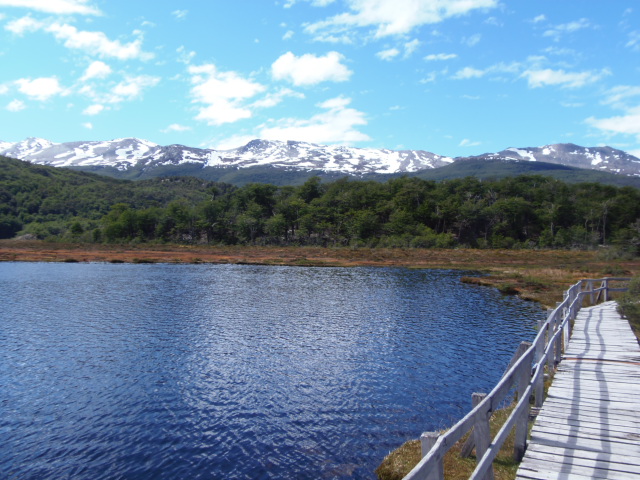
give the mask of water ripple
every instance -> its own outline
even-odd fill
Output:
[[[459,283],[460,272],[359,268],[315,268],[190,265],[31,264],[0,263],[0,291],[4,292],[0,323],[0,478],[148,479],[289,478],[374,478],[373,470],[388,451],[424,431],[445,427],[468,410],[472,391],[485,391],[496,382],[519,341],[532,339],[534,323],[543,313],[536,307],[488,289]]]

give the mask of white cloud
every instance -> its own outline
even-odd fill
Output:
[[[205,121],[210,125],[218,125],[235,122],[252,116],[252,112],[243,102],[264,91],[264,86],[251,80],[243,78],[233,71],[219,72],[213,63],[204,65],[189,67],[189,72],[192,76],[191,81],[193,85],[191,92],[194,103],[200,104],[196,119]]]
[[[288,40],[291,39],[294,35],[295,32],[291,30],[289,30],[283,35],[282,39],[284,40]]]
[[[93,124],[90,122],[84,122],[86,123],[82,123],[82,126],[87,129],[90,130],[94,129],[93,128]]]
[[[98,15],[101,13],[99,9],[91,5],[85,0],[0,0],[0,7],[18,7],[30,9],[43,12],[64,15],[70,14],[93,15]]]
[[[66,48],[82,50],[88,53],[104,57],[110,57],[122,60],[136,59],[147,60],[153,57],[153,54],[142,51],[141,47],[142,43],[141,37],[131,42],[123,44],[118,40],[109,40],[107,36],[102,32],[96,31],[80,31],[73,25],[55,23],[45,28],[47,31],[53,34],[56,39],[63,41]]]
[[[40,101],[45,101],[52,97],[63,93],[64,91],[56,77],[41,77],[34,79],[20,79],[15,82],[18,86],[18,90],[22,93],[33,99]]]
[[[421,43],[418,39],[414,39],[404,44],[405,51],[404,54],[404,58],[408,58],[409,57],[418,49],[421,44]]]
[[[425,84],[434,82],[437,78],[437,73],[435,72],[429,72],[424,78],[420,80],[421,85],[422,84]]]
[[[375,36],[379,38],[392,35],[403,35],[422,25],[438,23],[448,18],[464,15],[474,10],[493,8],[498,5],[498,0],[344,0],[351,11],[339,14],[327,19],[307,26],[307,32],[313,34],[328,32],[343,32],[350,29],[371,27],[375,29]]]
[[[308,119],[296,119],[292,118],[279,120],[274,127],[266,127],[261,130],[260,138],[275,140],[296,140],[322,144],[349,144],[370,140],[369,136],[357,130],[358,126],[366,125],[367,123],[364,113],[349,107],[351,99],[337,96],[318,105],[324,112],[315,115]]]
[[[278,80],[287,80],[297,86],[303,86],[314,85],[325,81],[340,82],[347,81],[350,77],[352,73],[346,66],[341,63],[345,57],[336,51],[332,51],[323,56],[318,56],[311,54],[305,54],[299,57],[295,56],[292,52],[288,52],[279,57],[272,65],[272,76]]]
[[[473,68],[474,67],[465,67],[459,71],[452,77],[455,79],[462,79],[479,78],[485,75],[486,71]]]
[[[17,112],[22,110],[26,108],[25,104],[21,101],[17,99],[14,99],[6,106],[6,110],[13,112]]]
[[[26,33],[38,31],[39,29],[43,28],[44,24],[40,21],[36,20],[29,15],[25,16],[7,23],[5,30],[9,31],[17,35],[22,35]]]
[[[176,123],[170,125],[166,128],[160,131],[163,133],[176,132],[181,132],[190,131],[192,128],[188,126],[181,125]]]
[[[117,84],[111,91],[109,98],[109,103],[118,103],[127,100],[135,100],[141,96],[145,88],[154,87],[160,82],[160,78],[147,75],[141,75],[133,77],[128,77],[123,81]]]
[[[639,51],[640,49],[640,31],[633,31],[629,33],[629,40],[626,44],[625,46],[635,51]]]
[[[443,61],[452,59],[457,58],[457,54],[452,54],[441,53],[437,54],[430,54],[424,57],[425,60],[430,61]]]
[[[220,141],[215,142],[215,145],[207,147],[209,148],[213,148],[217,150],[229,150],[237,148],[245,145],[256,138],[256,136],[242,135],[235,135]]]
[[[152,59],[154,54],[142,51],[142,40],[140,36],[132,42],[123,43],[118,40],[110,40],[105,33],[98,31],[80,31],[74,25],[58,23],[47,23],[36,20],[29,16],[26,16],[8,23],[5,29],[17,35],[22,35],[27,32],[33,32],[42,30],[52,34],[57,40],[62,42],[66,48],[80,50],[92,55],[115,58],[122,60],[138,59],[147,60]],[[140,31],[133,34],[140,35]]]
[[[4,84],[0,84],[0,95],[3,95],[8,93],[9,92],[9,88],[8,86]]]
[[[105,63],[101,61],[93,61],[87,68],[84,74],[81,78],[81,81],[86,81],[92,79],[100,79],[105,78],[111,74],[112,70],[110,66]]]
[[[184,46],[180,46],[176,51],[178,54],[178,61],[187,65],[191,63],[192,59],[196,56],[196,52],[192,51],[187,51],[185,47]]]
[[[474,34],[469,37],[465,37],[462,39],[462,43],[468,45],[466,46],[472,47],[476,45],[480,42],[482,37],[481,34]]]
[[[541,14],[537,16],[531,21],[534,23],[538,23],[542,22],[546,20],[546,16],[543,14]]]
[[[389,61],[396,57],[400,54],[400,51],[396,48],[390,48],[376,53],[376,56],[381,59],[387,61]]]
[[[470,147],[477,146],[481,145],[481,142],[476,141],[472,141],[468,139],[464,138],[459,144],[460,147]]]
[[[296,98],[301,99],[305,98],[304,94],[292,90],[287,88],[282,88],[276,92],[267,94],[265,97],[252,103],[251,106],[255,108],[270,108],[275,106],[279,104],[287,97],[292,97]]]
[[[91,116],[97,115],[103,111],[105,109],[104,105],[100,104],[92,104],[83,111],[83,114]]]
[[[184,20],[186,17],[188,13],[188,10],[176,10],[170,13],[178,20]]]
[[[587,28],[591,26],[590,22],[586,18],[582,18],[576,21],[564,24],[557,25],[547,30],[542,35],[546,37],[552,37],[555,41],[559,40],[561,36],[565,34],[569,34],[577,31],[583,29]]]
[[[629,86],[623,85],[611,88],[606,94],[606,98],[602,103],[606,105],[610,105],[615,108],[622,109],[626,109],[630,107],[628,100],[638,96],[640,96],[640,86]]]
[[[588,84],[593,83],[599,80],[604,76],[610,73],[606,70],[599,72],[586,71],[584,72],[566,72],[563,70],[542,69],[538,70],[527,70],[522,73],[522,77],[526,78],[531,88],[537,88],[545,86],[554,85],[564,88],[578,88]]]
[[[599,119],[591,117],[586,120],[586,123],[602,131],[607,134],[614,135],[618,135],[618,134],[635,136],[636,141],[640,142],[640,106],[629,109],[627,113],[623,115]]]

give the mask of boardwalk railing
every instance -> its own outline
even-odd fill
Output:
[[[526,450],[531,397],[535,397],[535,407],[541,407],[543,402],[545,365],[550,373],[560,361],[563,350],[570,337],[572,324],[586,296],[593,305],[601,298],[607,301],[611,292],[622,292],[627,288],[612,288],[611,283],[628,282],[629,278],[582,279],[567,290],[562,301],[541,324],[533,343],[522,342],[507,371],[489,394],[473,394],[474,408],[456,424],[444,433],[428,432],[421,435],[422,459],[404,478],[404,480],[444,480],[443,458],[450,448],[472,429],[472,433],[463,449],[469,453],[475,444],[477,465],[470,479],[475,480],[493,480],[493,468],[492,463],[511,431],[515,428],[514,458],[520,462]],[[494,438],[490,436],[489,423],[492,413],[500,407],[513,387],[516,387],[518,401],[511,414]],[[597,283],[601,285],[594,288]]]

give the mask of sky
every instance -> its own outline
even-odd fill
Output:
[[[494,152],[510,147],[533,147],[556,143],[573,143],[587,147],[608,145],[640,156],[640,3],[635,0],[253,0],[0,0],[0,140],[11,143],[35,136],[58,142],[82,141],[137,137],[162,145],[179,144],[202,148],[231,149],[256,138],[373,148],[424,150],[452,157]]]

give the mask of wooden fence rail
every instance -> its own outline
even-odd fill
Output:
[[[477,465],[470,479],[475,480],[493,480],[493,461],[510,433],[515,428],[514,458],[520,462],[526,449],[531,396],[535,398],[535,407],[541,407],[543,400],[545,366],[550,373],[560,361],[562,353],[570,338],[572,324],[587,295],[593,305],[602,297],[607,301],[611,292],[623,292],[626,288],[612,288],[610,282],[628,282],[630,278],[604,278],[600,279],[584,279],[571,286],[564,294],[564,299],[539,326],[537,335],[532,343],[523,342],[502,378],[489,394],[473,394],[473,409],[456,424],[444,433],[428,432],[421,435],[422,459],[404,478],[404,480],[444,480],[443,458],[450,448],[473,428],[473,434],[462,449],[469,453],[475,444]],[[518,401],[513,411],[493,440],[488,429],[491,414],[500,407],[513,387],[516,387]],[[599,281],[600,287],[593,288]]]

